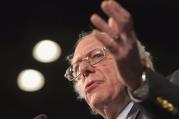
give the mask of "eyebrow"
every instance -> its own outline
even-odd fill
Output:
[[[73,61],[74,57],[72,58],[71,63],[71,64],[75,64],[79,62],[81,62],[79,61],[83,58],[81,57],[85,57],[89,54],[87,53],[86,55],[82,56],[77,56],[76,55],[75,60],[74,59]]]
[[[78,55],[76,59],[78,59],[74,62],[73,60],[74,56],[74,54],[72,60],[71,59],[71,64],[74,64],[79,62],[82,58],[80,57],[84,57],[84,58],[88,56],[90,52],[97,49],[101,49],[105,48],[106,49],[105,47],[100,48],[98,47],[96,48],[91,50],[84,55],[79,57]]]
[[[88,56],[91,51],[96,50],[94,49],[92,50],[91,50],[88,52],[81,56],[77,56],[75,62],[74,59],[73,61],[74,57],[72,58],[71,63],[72,64],[74,64],[80,62],[80,60]]]

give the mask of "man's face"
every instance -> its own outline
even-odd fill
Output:
[[[124,82],[123,82],[120,74],[117,67],[116,61],[111,53],[106,48],[106,55],[104,59],[98,63],[94,65],[90,65],[87,61],[82,61],[86,56],[89,52],[97,48],[104,48],[104,45],[96,39],[93,34],[91,34],[83,38],[77,46],[74,53],[74,58],[73,56],[72,62],[74,62],[78,61],[79,69],[79,71],[81,74],[76,85],[78,90],[78,93],[83,96],[86,101],[91,108],[93,109],[97,109],[104,108],[104,106],[108,105],[111,101],[115,101],[122,100],[122,99],[124,95]]]

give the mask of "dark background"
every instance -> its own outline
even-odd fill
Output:
[[[88,106],[82,101],[77,101],[76,96],[72,89],[71,83],[64,79],[63,75],[67,66],[65,59],[65,56],[72,51],[72,48],[80,32],[90,30],[92,26],[89,20],[90,15],[95,12],[100,14],[105,17],[105,15],[101,12],[100,7],[101,0],[73,0],[69,1],[53,0],[47,2],[43,1],[17,1],[9,0],[1,2],[0,7],[0,85],[0,119],[31,119],[39,114],[44,113],[51,119],[62,119],[60,118],[69,119],[89,119],[93,118],[96,119],[97,117],[91,115]],[[140,40],[145,44],[147,49],[153,54],[153,58],[156,70],[164,75],[168,75],[179,67],[179,57],[178,53],[179,49],[178,45],[179,35],[179,13],[178,15],[179,8],[177,2],[172,0],[149,0],[151,1],[143,0],[118,0],[125,8],[129,10],[133,17],[137,34]],[[31,53],[33,46],[39,41],[48,38],[60,43],[63,52],[59,60],[49,64],[40,63],[33,59]],[[19,89],[16,84],[16,79],[18,74],[22,69],[33,68],[39,70],[45,75],[46,81],[44,88],[39,91],[31,93],[24,92]]]

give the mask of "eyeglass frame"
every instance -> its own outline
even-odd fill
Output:
[[[103,48],[97,48],[92,50],[86,54],[86,58],[85,56],[81,61],[82,62],[83,61],[87,61],[87,63],[88,63],[92,66],[96,65],[97,64],[103,60],[106,56],[106,47],[101,47]],[[64,75],[65,78],[69,81],[78,81],[78,77],[82,74],[80,73],[78,74],[74,77],[73,76],[73,70],[72,72],[73,68],[73,65],[78,62],[74,62],[76,63],[71,64],[67,69]],[[98,61],[93,64],[90,63],[90,59],[89,54],[90,54],[94,51],[98,49],[101,50],[102,50],[102,51],[104,55],[105,56]],[[70,76],[74,78],[71,78],[71,79],[67,77],[71,77]],[[71,71],[71,76],[70,73],[70,69]]]

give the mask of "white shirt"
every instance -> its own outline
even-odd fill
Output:
[[[134,104],[134,102],[132,102],[128,103],[128,104],[122,111],[118,116],[116,119],[126,119],[127,116],[131,109]]]

